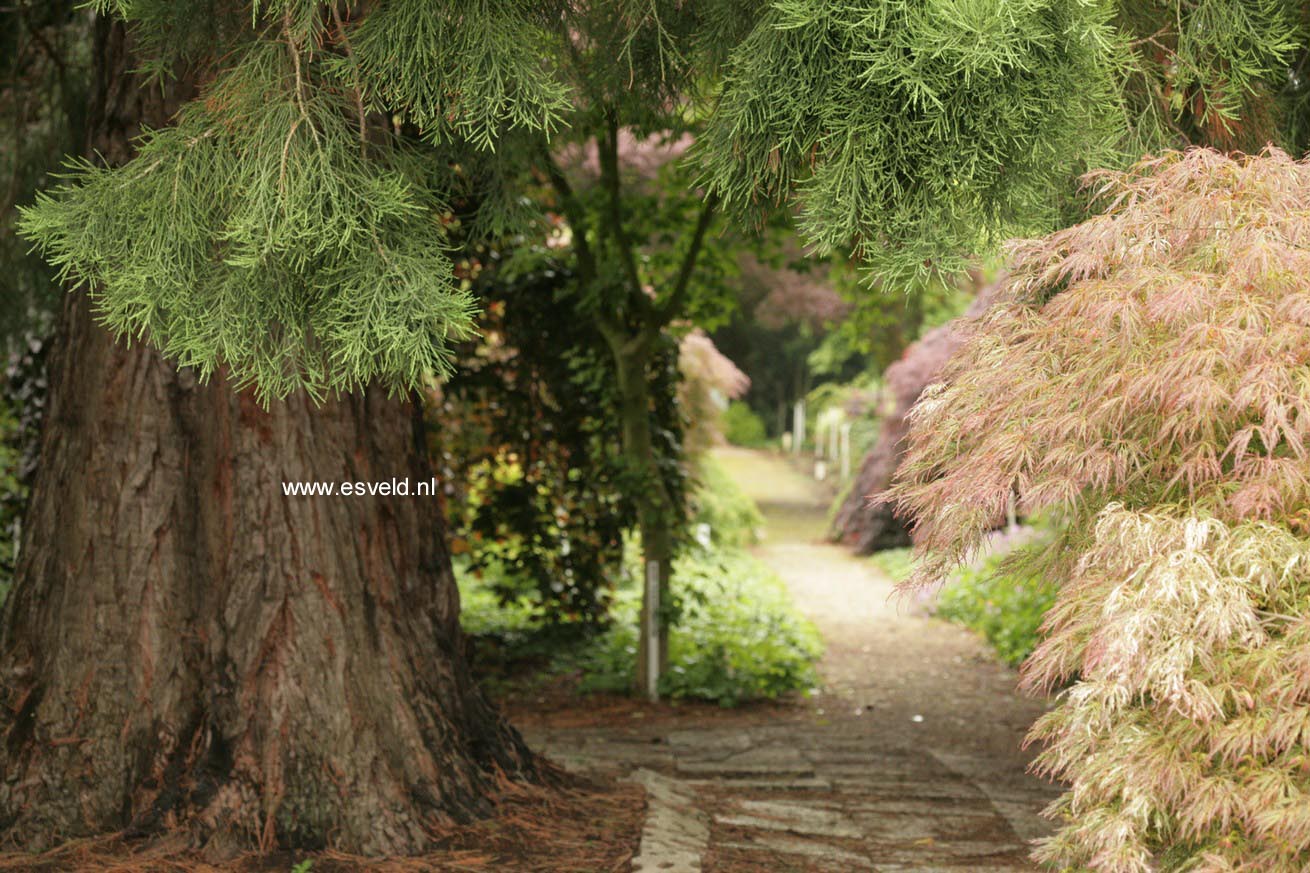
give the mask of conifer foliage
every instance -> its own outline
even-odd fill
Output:
[[[915,410],[907,457],[889,497],[914,518],[922,562],[911,584],[932,582],[973,551],[1016,491],[1025,512],[1052,510],[1065,514],[1065,532],[1053,547],[1024,557],[1063,586],[1045,627],[1046,639],[1025,666],[1025,682],[1039,690],[1078,680],[1030,736],[1047,744],[1037,768],[1071,783],[1051,812],[1064,827],[1037,854],[1063,868],[1105,871],[1202,870],[1297,871],[1310,855],[1310,395],[1310,221],[1310,166],[1272,148],[1258,157],[1230,158],[1209,150],[1168,153],[1123,173],[1101,172],[1088,177],[1106,211],[1078,226],[1013,246],[1013,269],[997,305],[967,326],[967,344]]]
[[[442,219],[453,176],[442,153],[405,140],[386,113],[404,113],[433,141],[468,140],[472,151],[489,147],[496,132],[519,127],[546,128],[553,123],[562,91],[539,60],[521,52],[538,32],[513,4],[493,4],[496,27],[455,13],[462,4],[391,2],[357,21],[345,21],[330,5],[302,0],[254,4],[238,26],[220,36],[213,62],[218,72],[199,99],[185,106],[175,124],[149,134],[128,166],[107,169],[85,161],[72,166],[67,182],[25,210],[21,227],[68,280],[91,289],[102,321],[119,335],[148,340],[180,363],[207,375],[223,364],[237,386],[254,385],[266,399],[296,391],[353,390],[376,379],[395,387],[412,387],[425,373],[446,371],[448,343],[466,336],[472,325],[472,301],[453,278]],[[121,1],[102,4],[133,23],[157,66],[167,70],[173,48],[166,41],[184,5]]]
[[[796,196],[803,210],[802,231],[823,249],[853,249],[879,273],[913,273],[930,261],[957,268],[951,257],[976,253],[990,234],[1028,232],[1053,216],[1063,184],[1080,161],[1106,157],[1117,134],[1113,111],[1117,98],[1112,73],[1117,54],[1111,4],[1078,0],[976,0],[831,3],[824,0],[779,0],[733,54],[722,105],[702,144],[707,178],[729,207],[748,211]]]
[[[721,103],[700,146],[706,182],[736,212],[755,215],[772,203],[794,203],[801,208],[800,230],[821,250],[853,251],[874,277],[904,279],[929,269],[956,270],[1009,236],[1040,234],[1068,223],[1082,205],[1072,197],[1079,173],[1097,167],[1125,167],[1146,151],[1196,144],[1257,149],[1269,141],[1304,140],[1306,87],[1295,56],[1307,39],[1303,4],[1289,0],[876,0],[774,0],[755,28],[730,55]]]

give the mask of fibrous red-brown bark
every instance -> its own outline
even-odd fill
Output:
[[[892,504],[875,502],[873,498],[890,486],[903,454],[903,441],[909,430],[908,414],[926,387],[936,381],[946,363],[959,348],[963,340],[952,322],[930,331],[908,348],[900,359],[887,368],[883,378],[894,403],[892,411],[883,419],[877,442],[863,459],[855,481],[833,517],[831,538],[849,546],[859,555],[910,545],[908,520],[896,517]],[[971,318],[982,314],[992,302],[994,284],[981,290],[963,317]]]
[[[429,480],[412,405],[373,390],[316,406],[302,395],[264,409],[220,378],[204,385],[142,346],[117,343],[94,322],[85,296],[68,297],[51,362],[49,405],[17,578],[0,623],[0,842],[36,849],[78,835],[183,828],[209,847],[334,847],[362,853],[404,853],[428,847],[431,825],[488,812],[487,796],[498,772],[532,774],[532,756],[475,687],[464,660],[457,601],[436,497],[286,497],[283,481]],[[160,123],[171,107],[134,83],[128,41],[120,27],[101,24],[97,33],[99,83],[91,147],[115,161],[127,157],[130,137],[145,122]]]

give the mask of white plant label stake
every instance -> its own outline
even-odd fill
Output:
[[[652,560],[646,564],[646,596],[647,608],[646,623],[647,686],[650,701],[656,703],[659,699],[658,685],[661,654],[658,616],[660,608],[660,581],[659,562]]]

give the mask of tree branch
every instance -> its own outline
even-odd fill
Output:
[[[363,90],[361,80],[360,69],[347,34],[346,29],[336,3],[329,3],[330,8],[333,19],[346,56],[353,68],[355,79],[353,86],[353,95],[357,114],[358,132],[362,158],[367,160],[367,134],[366,113],[362,97]]]
[[[715,212],[720,201],[717,193],[709,193],[705,200],[689,245],[680,265],[672,290],[662,305],[655,309],[655,319],[647,325],[656,333],[676,317],[685,304],[694,270]]]
[[[595,256],[587,240],[587,225],[585,212],[566,176],[550,152],[548,144],[543,142],[540,149],[542,163],[547,177],[559,200],[561,209],[570,226],[572,232],[573,244],[578,263],[579,275],[582,280],[589,283],[596,278],[597,273]]]
[[[602,185],[607,193],[608,217],[616,242],[617,254],[630,286],[630,296],[641,306],[641,301],[645,301],[643,287],[636,264],[633,244],[627,233],[623,218],[621,183],[618,160],[618,147],[619,127],[617,115],[611,106],[606,109],[607,133],[597,138],[598,158],[600,166]]]

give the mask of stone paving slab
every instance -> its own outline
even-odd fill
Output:
[[[791,837],[761,835],[753,836],[749,842],[733,842],[727,841],[720,843],[721,848],[755,852],[767,852],[793,856],[815,864],[821,869],[838,871],[859,870],[876,870],[874,863],[865,856],[834,845]]]
[[[708,846],[710,832],[707,815],[697,806],[694,794],[685,784],[645,769],[638,769],[632,775],[632,780],[646,787],[648,808],[638,853],[632,863],[633,873],[701,873],[703,856]]]
[[[774,801],[741,800],[736,805],[741,812],[734,815],[715,815],[715,822],[734,826],[779,831],[802,835],[848,839],[862,839],[865,831],[842,813],[812,805],[796,802],[786,803]]]
[[[796,777],[788,775],[767,774],[761,778],[688,779],[688,784],[700,786],[715,786],[719,788],[749,794],[767,793],[780,791],[793,792],[831,792],[834,788],[833,784],[825,779],[810,777]]]
[[[530,744],[571,769],[623,773],[647,787],[651,810],[634,870],[699,873],[702,854],[711,846],[766,858],[793,858],[784,869],[816,871],[895,870],[1011,873],[1035,869],[1024,860],[1031,833],[1010,824],[1035,815],[1033,795],[1011,785],[981,785],[965,771],[984,771],[957,756],[937,756],[927,749],[907,750],[898,754],[858,754],[859,743],[846,738],[827,743],[822,731],[810,732],[803,744],[781,745],[777,729],[732,728],[672,732],[664,737],[654,730],[610,739],[594,732],[526,733]]]

